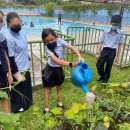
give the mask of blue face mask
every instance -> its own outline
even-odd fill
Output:
[[[115,31],[120,27],[118,26],[112,25],[111,29]]]

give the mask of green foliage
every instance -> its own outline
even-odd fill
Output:
[[[52,127],[53,129],[56,125],[56,122],[54,118],[52,117],[50,117],[45,123],[45,129],[46,129],[50,128],[48,129],[52,130]]]
[[[55,108],[50,111],[55,115],[61,115],[62,113],[62,109],[60,108]]]
[[[0,91],[0,100],[1,98],[8,99],[8,94],[6,92],[2,91]]]
[[[63,10],[66,11],[72,11],[79,12],[83,12],[87,10],[88,6],[84,4],[80,4],[70,3],[66,3],[68,4],[64,4],[62,7]]]
[[[16,129],[20,123],[19,121],[20,117],[20,115],[18,114],[7,115],[1,112],[0,113],[0,128],[3,128],[5,130],[16,130]]]
[[[77,87],[74,87],[70,81],[71,80],[66,80],[62,86],[63,90],[63,102],[66,108],[63,112],[60,108],[55,107],[57,103],[57,97],[56,90],[57,89],[53,88],[50,97],[49,107],[51,112],[44,115],[43,112],[43,89],[38,90],[33,93],[35,105],[34,105],[28,110],[22,113],[21,114],[20,119],[20,123],[19,125],[19,121],[13,121],[18,119],[12,119],[11,118],[12,122],[10,127],[10,121],[8,116],[7,115],[8,119],[4,118],[3,119],[4,115],[0,113],[0,120],[2,123],[0,123],[3,128],[4,126],[3,124],[5,121],[5,128],[7,123],[10,128],[9,130],[16,128],[16,130],[38,130],[57,129],[61,130],[64,128],[61,126],[68,127],[65,129],[70,129],[70,128],[82,130],[87,130],[85,129],[93,130],[97,128],[97,130],[106,130],[110,128],[112,130],[129,130],[130,126],[129,128],[130,121],[126,120],[128,116],[129,118],[130,112],[130,100],[129,96],[130,88],[130,82],[123,82],[121,81],[125,81],[130,77],[129,68],[124,69],[120,69],[114,66],[113,65],[112,72],[110,82],[111,83],[106,84],[102,84],[98,82],[95,81],[95,80],[97,76],[97,71],[95,65],[96,62],[93,56],[87,54],[87,62],[91,67],[93,71],[94,75],[93,80],[88,85],[91,91],[94,91],[96,95],[96,101],[90,106],[86,105],[85,95],[81,89]],[[82,54],[83,55],[86,59],[86,54]],[[123,114],[123,119],[122,117]]]
[[[66,118],[69,119],[75,119],[75,115],[81,111],[82,110],[86,109],[86,107],[87,109],[86,104],[81,105],[83,104],[73,103],[71,108],[67,111],[65,113]]]
[[[1,3],[0,6],[0,8],[5,8],[6,6],[6,5]]]
[[[55,107],[57,103],[57,96],[55,87],[52,91],[50,98],[50,105],[51,113],[48,113],[44,115],[42,114],[43,108],[43,91],[41,90],[36,91],[38,92],[34,92],[34,98],[35,106],[34,106],[30,109],[22,114],[21,119],[21,127],[23,128],[35,130],[35,129],[42,130],[43,130],[46,125],[46,128],[56,128],[61,130],[60,126],[65,126],[65,124],[70,128],[77,129],[75,128],[86,130],[86,129],[93,130],[97,128],[100,130],[100,126],[102,126],[102,129],[109,129],[106,127],[115,127],[111,129],[114,130],[119,130],[119,125],[117,124],[120,124],[120,130],[124,130],[122,128],[124,125],[123,121],[129,124],[129,123],[126,119],[121,117],[121,115],[124,115],[124,117],[128,116],[130,111],[129,102],[129,96],[130,82],[123,82],[121,81],[125,81],[130,77],[129,68],[124,69],[120,69],[114,66],[113,65],[112,72],[110,82],[109,84],[102,84],[98,82],[95,81],[97,74],[96,65],[95,67],[96,62],[93,56],[87,54],[87,62],[91,67],[93,71],[94,76],[92,81],[88,85],[91,90],[95,92],[97,98],[95,102],[93,103],[91,107],[86,104],[85,103],[85,96],[83,92],[80,88],[76,87],[75,87],[71,84],[70,80],[66,80],[63,85],[63,96],[64,102],[65,108],[66,106],[65,112],[60,109]],[[86,54],[82,54],[84,58],[86,58]],[[121,121],[120,123],[117,121]]]
[[[55,3],[51,2],[49,2],[45,7],[45,9],[48,14],[48,16],[53,16],[54,11],[56,8],[56,7]]]
[[[62,9],[65,11],[69,11],[67,12],[71,11],[78,12],[76,13],[85,12],[91,10],[93,13],[93,15],[96,15],[98,10],[103,10],[101,9],[106,10],[107,10],[108,14],[108,16],[112,16],[113,12],[117,9],[120,8],[116,5],[110,5],[106,4],[108,5],[104,4],[89,4],[75,3],[77,2],[73,3],[69,2],[65,4],[62,6]]]
[[[61,0],[57,0],[56,3],[57,5],[61,5],[65,3]]]
[[[118,126],[118,130],[130,130],[130,124],[129,124],[125,122],[126,123],[120,124]]]
[[[129,108],[130,106],[130,97],[127,97],[127,102]]]
[[[33,5],[27,5],[17,4],[13,4],[13,8],[24,8],[33,9],[38,7],[39,6]]]
[[[27,111],[21,114],[21,120],[20,118],[21,123],[21,127],[24,128],[26,128],[26,130],[34,130],[38,129],[39,130],[43,130],[44,127],[43,127],[45,124],[45,119],[50,119],[48,118],[52,115],[50,115],[46,117],[44,116],[42,112],[41,112],[39,107],[35,105],[32,107]]]
[[[8,7],[19,9],[17,8],[26,8],[30,9],[39,8],[39,6],[38,5],[34,5],[26,4],[27,5],[20,4],[16,3],[18,4],[14,3],[12,4],[0,4],[0,8],[7,8],[5,7],[9,8]]]

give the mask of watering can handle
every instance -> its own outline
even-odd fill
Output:
[[[83,58],[80,62],[80,64],[86,63],[84,59]]]

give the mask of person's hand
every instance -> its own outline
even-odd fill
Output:
[[[20,72],[16,72],[14,75],[15,79],[19,82],[21,82],[25,81],[25,77],[23,77],[23,76]]]
[[[74,66],[73,64],[74,67],[78,65],[79,63],[79,61],[74,62]]]
[[[118,65],[119,61],[119,57],[116,57],[115,59],[115,63],[117,63]]]
[[[79,64],[80,62],[80,61],[84,58],[80,57],[78,59]]]
[[[10,86],[13,82],[13,78],[12,74],[7,73],[9,74],[8,75],[7,78],[8,76],[8,82]]]
[[[95,59],[98,60],[100,55],[99,54],[98,52],[95,56]]]

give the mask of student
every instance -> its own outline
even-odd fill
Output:
[[[61,11],[59,11],[58,16],[58,24],[62,25],[61,24],[61,22],[62,16]]]
[[[43,70],[42,76],[44,88],[44,108],[45,106],[44,113],[45,113],[49,111],[49,106],[48,108],[49,102],[49,98],[51,91],[51,89],[55,86],[56,86],[58,98],[58,107],[64,108],[62,107],[64,107],[62,103],[62,87],[61,87],[65,77],[62,66],[68,66],[72,67],[78,65],[78,64],[82,58],[79,52],[76,48],[71,45],[70,45],[65,41],[57,36],[53,29],[43,29],[42,35],[42,39],[45,45],[45,48],[48,56],[48,60],[46,65],[44,69]],[[64,60],[64,48],[66,47],[70,49],[77,55],[78,59],[78,61],[74,63],[73,62],[69,62]]]
[[[31,29],[33,26],[34,28],[34,25],[32,21],[30,24]]]
[[[14,113],[28,109],[32,104],[32,92],[31,79],[29,70],[30,68],[30,64],[28,50],[28,46],[26,36],[22,31],[21,28],[21,24],[20,19],[17,13],[13,12],[9,12],[11,13],[8,13],[6,19],[8,27],[8,31],[6,32],[6,36],[8,48],[9,56],[11,64],[12,72],[12,73],[14,76],[14,82],[16,82],[16,80],[21,83],[15,86],[15,90],[12,90],[11,93],[11,111]],[[25,78],[23,78],[22,74],[24,74],[25,72]]]
[[[120,15],[113,15],[111,19],[111,26],[112,24],[111,28],[103,32],[102,39],[101,37],[101,42],[98,46],[98,48],[95,58],[97,59],[97,63],[96,65],[98,72],[98,73],[100,76],[101,77],[97,78],[97,81],[101,81],[105,83],[107,83],[109,81],[111,70],[114,60],[115,58],[115,62],[118,63],[119,61],[120,54],[121,52],[122,44],[124,43],[124,39],[123,34],[118,28],[120,27],[122,19]],[[102,52],[101,50],[102,48]],[[106,63],[106,67],[105,65]]]
[[[3,34],[1,32],[0,35],[0,89],[7,87],[8,87],[9,84],[12,84],[13,79],[12,76],[10,66],[9,60],[7,54],[7,43],[5,38]],[[9,105],[8,100],[7,100],[3,98],[2,99],[0,98],[1,105],[4,112],[8,114],[10,113]],[[0,10],[0,30],[2,29],[3,23],[3,19],[4,15]],[[0,90],[0,91],[4,91],[8,93],[8,90]]]

